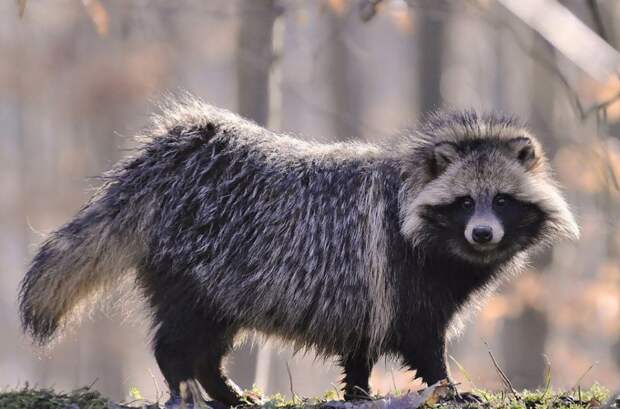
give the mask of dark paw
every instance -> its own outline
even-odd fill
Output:
[[[367,395],[363,395],[359,394],[357,395],[344,395],[344,400],[348,402],[359,401],[369,401],[373,399]]]
[[[460,403],[469,404],[480,404],[484,402],[481,397],[471,392],[461,392],[455,391],[453,397],[454,400]]]
[[[227,409],[231,408],[227,405],[218,401],[217,401],[211,400],[213,401],[206,401],[206,404],[209,408],[214,409]]]
[[[358,401],[362,400],[365,401],[372,400],[372,398],[369,394],[369,393],[361,389],[357,390],[349,391],[345,391],[344,396],[345,401]]]
[[[185,401],[185,403],[183,400],[180,396],[175,394],[176,395],[171,395],[164,405],[164,409],[178,409],[182,408],[189,409],[194,409],[194,405],[193,401],[189,402]],[[182,404],[184,403],[184,407]]]

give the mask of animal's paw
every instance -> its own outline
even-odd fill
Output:
[[[209,408],[214,409],[229,409],[229,406],[221,402],[212,400],[213,401],[206,401],[206,404]]]
[[[470,404],[479,404],[483,403],[483,401],[481,397],[477,395],[472,392],[461,392],[455,391],[454,400],[455,400],[460,403]]]
[[[259,406],[264,405],[265,401],[261,395],[262,394],[252,391],[244,391],[240,399],[241,403],[246,405],[255,406]]]
[[[348,402],[361,401],[369,401],[374,399],[369,393],[369,391],[357,386],[348,386],[344,388],[344,400]]]
[[[164,405],[164,409],[178,409],[182,408],[187,409],[194,409],[194,405],[193,400],[190,402],[186,401],[182,401],[184,400],[178,395],[174,394],[169,398]]]
[[[370,396],[366,393],[366,394],[359,392],[357,393],[345,394],[344,397],[345,401],[349,402],[360,401],[368,401],[372,400],[372,397]]]
[[[484,403],[481,397],[472,392],[459,392],[453,382],[445,382],[441,385],[443,392],[439,394],[440,396],[439,401],[452,401],[461,404],[474,404],[478,405]]]

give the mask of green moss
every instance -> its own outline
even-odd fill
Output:
[[[550,390],[530,391],[522,391],[516,396],[508,392],[490,392],[482,390],[473,391],[483,400],[481,404],[459,404],[453,401],[442,399],[431,405],[425,404],[424,409],[454,409],[458,408],[477,409],[594,409],[609,400],[609,391],[599,385],[595,385],[589,389],[564,392]],[[127,406],[114,403],[105,398],[98,392],[88,387],[79,389],[68,393],[61,393],[46,389],[35,389],[27,387],[19,390],[0,392],[0,409],[120,409],[133,407],[140,408],[158,408],[156,404],[147,405],[137,404]],[[244,409],[316,409],[329,401],[338,400],[336,392],[330,392],[321,398],[298,398],[290,399],[278,394],[269,397],[263,405],[255,407],[245,406]],[[361,404],[360,409],[367,409],[374,405],[366,403]],[[351,405],[351,409],[355,409],[355,405]]]
[[[578,390],[564,392],[550,390],[522,391],[516,396],[508,392],[492,393],[485,391],[479,390],[473,391],[483,399],[485,406],[492,409],[566,409],[591,408],[599,406],[604,403],[609,399],[610,395],[609,391],[603,387],[596,384],[589,389],[584,391]]]
[[[424,405],[424,409],[448,409],[457,408],[480,409],[592,409],[602,405],[611,397],[609,391],[603,387],[596,384],[589,389],[565,392],[552,390],[524,391],[519,392],[516,396],[509,392],[492,392],[481,390],[475,390],[474,393],[481,398],[482,403],[476,404],[469,403],[465,404],[445,399],[439,399],[437,403]],[[321,398],[302,399],[298,398],[294,400],[286,399],[280,395],[276,395],[259,408],[264,409],[307,409],[319,407],[328,401],[338,399],[332,391],[328,394]],[[370,409],[373,405],[362,405],[363,409]],[[375,406],[382,407],[380,404]]]
[[[90,409],[109,409],[108,405],[109,401],[101,396],[99,392],[92,390],[88,387],[79,389],[68,393],[60,393],[47,389],[34,389],[26,387],[20,390],[0,392],[0,408],[5,409],[65,409],[69,408]]]

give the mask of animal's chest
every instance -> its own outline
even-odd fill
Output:
[[[493,280],[493,271],[489,268],[475,266],[450,257],[442,253],[434,254],[425,254],[424,259],[418,255],[413,257],[414,260],[424,260],[410,269],[408,274],[401,275],[400,298],[401,313],[412,320],[419,320],[427,317],[439,326],[447,325],[456,313],[475,296],[475,294]]]

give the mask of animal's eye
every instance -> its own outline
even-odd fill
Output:
[[[506,196],[502,194],[499,194],[494,197],[494,205],[497,207],[501,207],[505,205],[507,201],[507,197]]]
[[[463,197],[461,204],[464,209],[469,209],[473,208],[474,204],[474,202],[472,198],[470,197],[465,197],[464,199]]]

